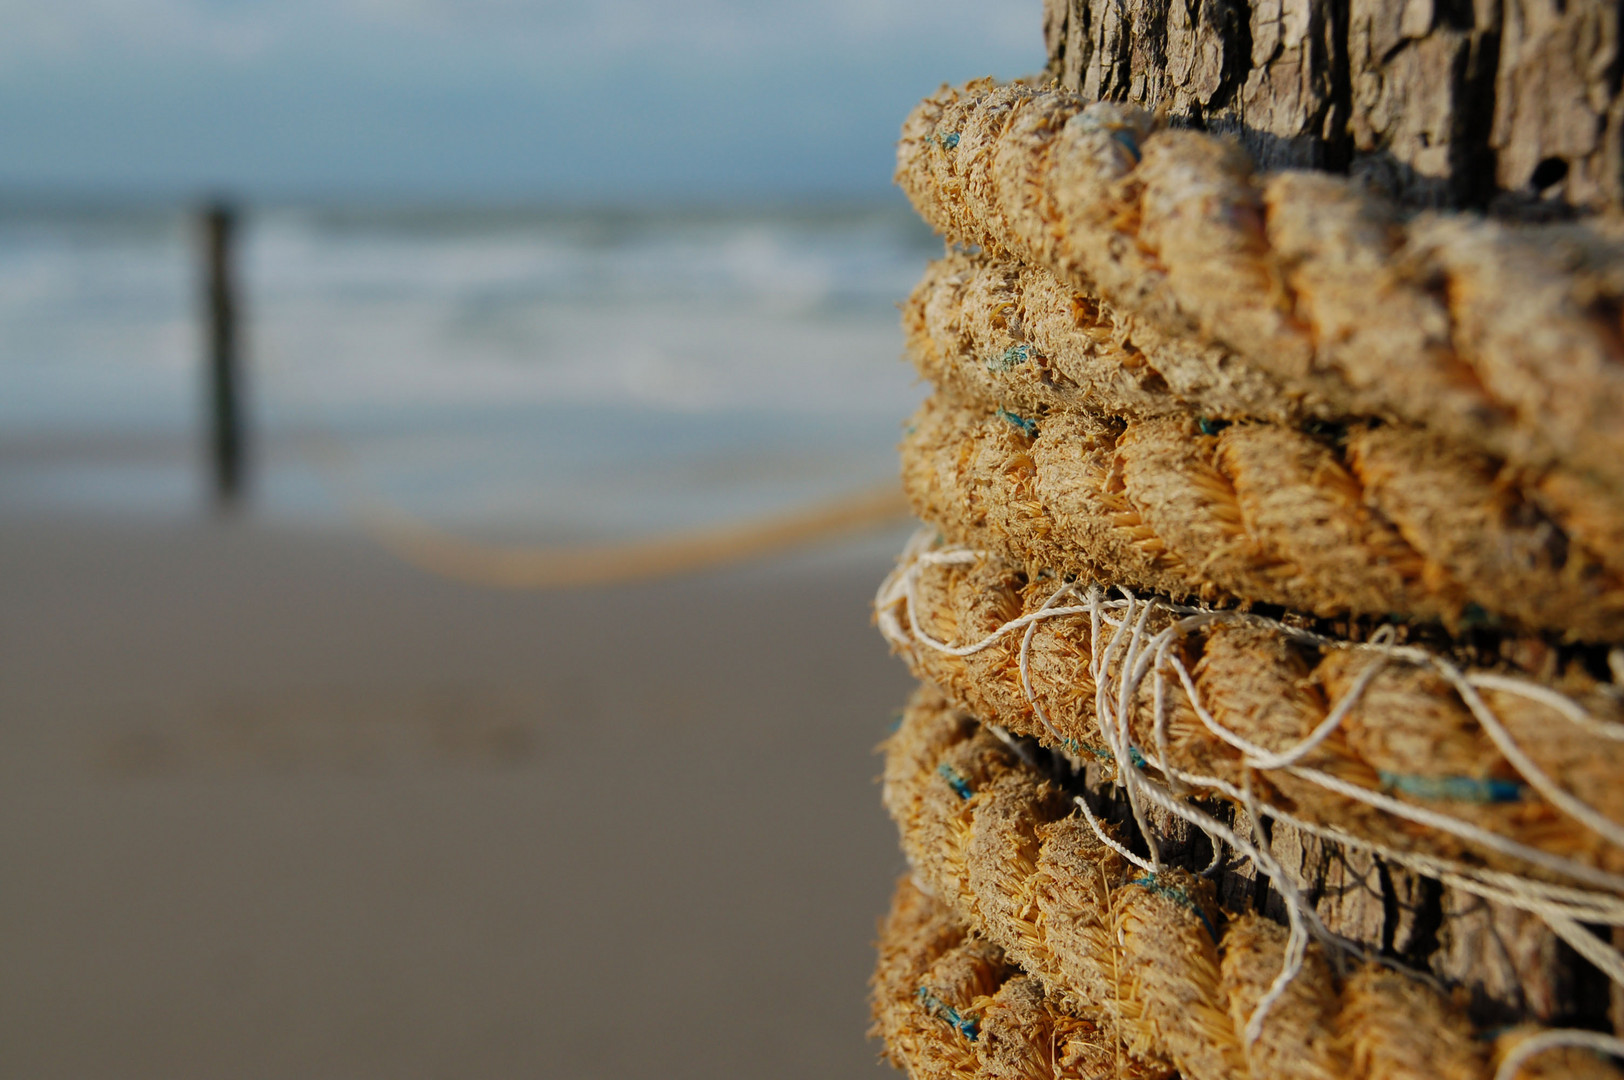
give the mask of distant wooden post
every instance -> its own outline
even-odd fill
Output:
[[[209,430],[208,443],[213,489],[216,500],[222,506],[234,506],[243,494],[245,463],[245,436],[242,412],[242,377],[234,243],[237,221],[236,209],[224,202],[216,202],[205,207],[201,215],[205,289],[204,303],[207,332],[206,383]]]

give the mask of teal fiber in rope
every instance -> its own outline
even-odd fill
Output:
[[[945,778],[949,785],[962,800],[967,800],[973,796],[974,790],[970,783],[960,774],[950,766],[942,763],[938,768],[939,774]]]
[[[989,370],[997,372],[1008,371],[1028,362],[1031,354],[1030,345],[1022,344],[1010,347],[1000,354],[988,359],[985,364]]]
[[[1401,774],[1381,771],[1379,777],[1384,788],[1425,799],[1486,803],[1508,803],[1522,801],[1526,787],[1519,781],[1495,779],[1480,780],[1475,778],[1459,776],[1438,777]]]
[[[1079,743],[1073,739],[1067,739],[1061,744],[1074,754],[1087,753],[1102,761],[1114,761],[1113,755],[1107,750],[1103,748]]]
[[[978,1039],[978,1022],[973,1018],[963,1016],[960,1012],[942,1001],[927,988],[920,986],[916,995],[921,1004],[931,1013],[949,1022],[954,1028],[971,1041]]]
[[[1172,900],[1197,915],[1214,943],[1218,943],[1220,939],[1216,929],[1202,908],[1182,888],[1164,885],[1158,882],[1154,876],[1147,876],[1131,880],[1130,884],[1138,885],[1159,896]]]
[[[1019,429],[1029,438],[1035,438],[1038,432],[1038,425],[1036,421],[1025,418],[1007,410],[999,409],[996,414],[1004,420]]]
[[[1102,762],[1111,762],[1115,760],[1114,755],[1106,748],[1079,743],[1071,739],[1067,739],[1061,744],[1075,753],[1086,752]],[[1144,768],[1149,764],[1137,747],[1129,746],[1129,759],[1136,768]]]

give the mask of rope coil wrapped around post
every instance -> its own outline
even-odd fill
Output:
[[[887,749],[885,798],[919,882],[944,907],[1041,983],[1047,1000],[1094,1027],[1140,1075],[1168,1075],[1174,1067],[1187,1080],[1236,1076],[1365,1077],[1414,1076],[1483,1077],[1533,1030],[1521,1029],[1481,1039],[1451,999],[1420,980],[1375,962],[1328,955],[1319,944],[1302,950],[1293,979],[1274,990],[1293,943],[1287,929],[1252,913],[1225,920],[1206,879],[1176,868],[1147,869],[1112,849],[1117,840],[1059,797],[1054,781],[932,689],[917,692]],[[1623,1075],[1581,1054],[1570,1075],[1602,1078]],[[948,770],[966,778],[968,794],[943,781]],[[1245,1031],[1262,1006],[1267,1014],[1251,1040]]]
[[[1258,173],[1235,142],[1052,87],[979,81],[931,95],[906,119],[896,181],[948,245],[903,307],[908,358],[936,390],[908,424],[901,450],[908,503],[925,524],[875,598],[879,629],[923,683],[887,751],[885,798],[915,877],[895,903],[918,919],[932,901],[970,944],[1034,981],[1045,1008],[1083,1022],[1116,1057],[1097,1076],[1534,1079],[1615,1077],[1624,990],[1624,793],[1624,421],[1624,235],[1610,219],[1522,225],[1469,213],[1403,210],[1346,178],[1310,172]],[[992,989],[933,1011],[929,998],[900,1026],[885,942],[874,1004],[893,1059],[916,1076],[1069,1076],[1053,1053],[1011,1073],[985,1056],[948,1051]],[[1563,1005],[1443,952],[1451,915],[1472,903],[1503,914],[1579,987]],[[1382,913],[1372,924],[1306,871],[1309,849],[1368,864],[1381,877]],[[1401,945],[1401,886],[1420,898]]]
[[[1566,463],[1616,502],[1624,492],[1624,371],[1619,319],[1624,306],[1624,241],[1600,223],[1513,227],[1470,215],[1433,214],[1401,221],[1394,209],[1347,180],[1319,173],[1287,172],[1258,177],[1239,147],[1221,138],[1187,130],[1158,130],[1149,112],[1058,91],[983,81],[928,97],[906,120],[899,145],[897,180],[923,218],[951,240],[1018,258],[1175,334],[1196,336],[1228,346],[1322,413],[1400,418],[1532,468]]]

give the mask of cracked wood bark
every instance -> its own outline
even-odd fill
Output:
[[[1359,175],[1410,207],[1479,207],[1521,217],[1624,210],[1624,100],[1618,0],[1045,0],[1044,29],[1051,78],[1088,98],[1130,102],[1165,112],[1173,122],[1236,135],[1262,168],[1317,168]],[[1488,1026],[1523,1019],[1601,1027],[1624,1025],[1624,997],[1534,916],[1484,901],[1361,853],[1345,852],[1275,822],[1271,829],[1271,849],[1332,931],[1430,972],[1468,997],[1475,1020]],[[1219,876],[1219,891],[1232,906],[1255,904],[1283,920],[1284,908],[1268,880],[1236,867]],[[1159,822],[1178,838],[1183,823]]]
[[[1506,905],[1486,901],[1363,852],[1347,850],[1271,820],[1265,824],[1266,847],[1327,928],[1362,947],[1434,976],[1442,985],[1458,990],[1472,1022],[1487,1029],[1528,1021],[1606,1029],[1618,1022],[1624,1003],[1616,1002],[1607,979],[1576,955],[1536,917]],[[1220,903],[1232,913],[1254,908],[1283,924],[1287,920],[1286,906],[1279,890],[1244,859],[1233,858],[1213,877]],[[1211,845],[1188,823],[1153,806],[1147,809],[1147,822],[1158,837],[1160,855],[1170,863],[1198,872],[1211,860]],[[1099,766],[1091,763],[1085,773],[1085,787],[1104,796],[1100,810],[1134,836],[1133,818],[1123,790],[1106,783]],[[1254,828],[1244,811],[1210,804],[1205,808],[1225,819],[1242,837],[1255,838]]]
[[[1624,208],[1624,60],[1620,54],[1620,4],[1606,0],[1045,0],[1044,27],[1051,77],[1084,95],[1165,109],[1175,121],[1237,135],[1263,168],[1310,167],[1361,174],[1411,206],[1483,206],[1493,204],[1509,212],[1544,212],[1564,207],[1593,211]]]
[[[1365,853],[1347,851],[1277,823],[1271,830],[1271,851],[1330,929],[1375,951],[1431,972],[1445,984],[1463,990],[1473,1021],[1483,1027],[1504,1026],[1528,1019],[1547,1024],[1609,1025],[1611,1002],[1605,979],[1583,962],[1536,917],[1506,905],[1486,901]],[[1261,905],[1266,914],[1284,921],[1286,909],[1278,893],[1270,889]]]

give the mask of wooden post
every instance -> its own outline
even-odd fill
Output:
[[[1481,208],[1510,217],[1542,218],[1624,211],[1624,29],[1613,0],[1194,0],[1043,0],[1049,77],[1086,98],[1125,101],[1164,112],[1171,123],[1235,136],[1263,169],[1314,168],[1350,174],[1388,193],[1405,211],[1428,207]],[[1530,913],[1478,898],[1369,855],[1341,851],[1276,821],[1270,839],[1274,853],[1332,932],[1423,968],[1470,995],[1473,1020],[1486,1027],[1521,1019],[1605,1028],[1624,1021],[1624,994],[1615,1006],[1602,977]]]
[[[214,202],[203,209],[201,216],[205,287],[204,305],[207,330],[206,387],[209,430],[208,443],[214,498],[221,507],[235,506],[243,494],[245,459],[240,346],[234,251],[237,217],[235,209],[226,202]]]
[[[1624,45],[1616,0],[1191,0],[1045,0],[1044,25],[1051,77],[1088,98],[1130,101],[1167,112],[1172,121],[1237,136],[1263,168],[1306,167],[1353,173],[1385,190],[1406,206],[1483,207],[1520,215],[1624,209],[1624,97],[1619,74]]]

